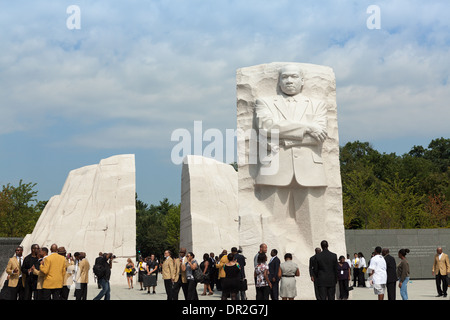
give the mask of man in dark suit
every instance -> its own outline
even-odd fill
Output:
[[[32,300],[33,291],[35,294],[37,283],[37,275],[34,275],[32,271],[32,267],[38,268],[39,264],[38,259],[39,261],[38,255],[40,251],[40,248],[38,244],[32,244],[31,249],[31,253],[24,258],[22,266],[22,274],[26,275],[25,281],[24,296],[24,300]]]
[[[390,255],[389,253],[389,249],[387,248],[383,248],[382,251],[382,255],[384,258],[386,262],[387,281],[386,286],[388,296],[388,300],[396,300],[396,284],[397,278],[396,267],[396,263],[395,258]]]
[[[315,296],[317,300],[320,300],[319,291],[315,277],[314,270],[314,262],[317,254],[321,252],[321,250],[320,248],[316,248],[315,251],[315,255],[311,257],[310,256],[309,267],[309,272],[311,280],[314,284],[314,288]]]
[[[321,243],[322,252],[318,253],[313,263],[313,271],[315,276],[315,280],[319,289],[319,296],[320,300],[335,300],[335,294],[337,281],[338,269],[338,262],[336,254],[328,250],[328,243],[325,239]]]
[[[280,260],[277,256],[277,252],[278,253],[276,249],[272,249],[271,252],[271,257],[272,257],[268,265],[269,269],[269,279],[272,283],[272,287],[270,292],[270,296],[272,300],[278,300],[279,294],[279,282],[280,280],[278,276],[278,272],[280,265]]]
[[[231,248],[231,252],[234,256],[236,260],[240,267],[240,287],[239,291],[240,293],[237,297],[238,300],[247,300],[246,294],[247,286],[245,272],[246,258],[243,254],[242,256],[240,249],[239,251],[236,247],[232,247],[234,248]]]
[[[210,284],[211,290],[214,290],[214,285],[217,281],[217,268],[214,266],[216,266],[215,255],[212,251],[210,254],[209,260],[209,265],[211,266],[210,271]]]

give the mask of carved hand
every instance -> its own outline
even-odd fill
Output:
[[[325,141],[327,138],[328,137],[326,129],[322,129],[322,128],[314,124],[310,124],[305,132],[311,135],[312,137],[321,142]]]

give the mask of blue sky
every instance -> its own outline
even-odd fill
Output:
[[[180,201],[181,166],[171,163],[170,153],[176,143],[170,140],[171,134],[177,127],[192,131],[194,121],[203,120],[203,129],[216,128],[223,131],[236,127],[235,73],[238,68],[277,61],[291,61],[327,65],[333,68],[336,76],[340,144],[355,140],[368,141],[380,152],[404,154],[414,145],[426,146],[433,138],[450,137],[450,24],[448,19],[449,1],[302,1],[232,0],[98,1],[0,1],[0,183],[36,182],[40,201],[59,193],[70,170],[97,163],[103,158],[118,154],[131,153],[136,154],[137,190],[139,198],[148,203],[157,203],[165,197],[175,203]],[[68,30],[66,8],[77,4],[81,11],[81,30]],[[371,4],[380,7],[381,28],[371,30],[365,24],[370,15],[366,11]]]

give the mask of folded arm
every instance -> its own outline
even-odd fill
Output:
[[[324,103],[320,102],[315,110],[314,115],[305,115],[307,120],[285,119],[278,121],[274,119],[274,116],[264,100],[257,99],[255,110],[258,122],[258,127],[267,131],[269,136],[271,130],[278,130],[280,140],[281,139],[287,139],[305,143],[306,144],[314,143],[315,144],[323,142],[327,137],[326,124],[326,113],[327,111]]]

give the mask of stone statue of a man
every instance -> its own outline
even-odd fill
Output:
[[[257,98],[256,103],[256,113],[258,129],[263,129],[270,133],[271,130],[278,130],[279,136],[279,148],[274,149],[278,154],[271,154],[279,159],[278,171],[273,174],[265,174],[261,167],[255,183],[257,185],[288,186],[295,182],[304,187],[323,187],[327,185],[321,154],[323,141],[327,138],[327,110],[324,102],[307,97],[301,93],[304,82],[302,72],[298,65],[287,65],[280,69],[278,82],[280,94],[265,98]],[[262,167],[272,165],[268,162],[260,164]]]
[[[239,244],[244,252],[249,254],[258,252],[260,243],[266,243],[269,249],[276,248],[280,256],[290,252],[302,275],[309,273],[309,260],[322,240],[326,239],[335,253],[345,254],[345,232],[343,224],[342,190],[339,166],[339,144],[337,124],[336,83],[334,72],[330,67],[297,62],[273,62],[242,68],[237,71],[237,123],[243,147],[239,155],[238,188],[239,232]],[[297,281],[297,289],[301,299],[314,299],[314,287],[310,277],[300,277]],[[254,142],[256,135],[259,140],[257,149]],[[246,272],[253,272],[252,268],[247,268]],[[258,157],[254,156],[258,148]]]

